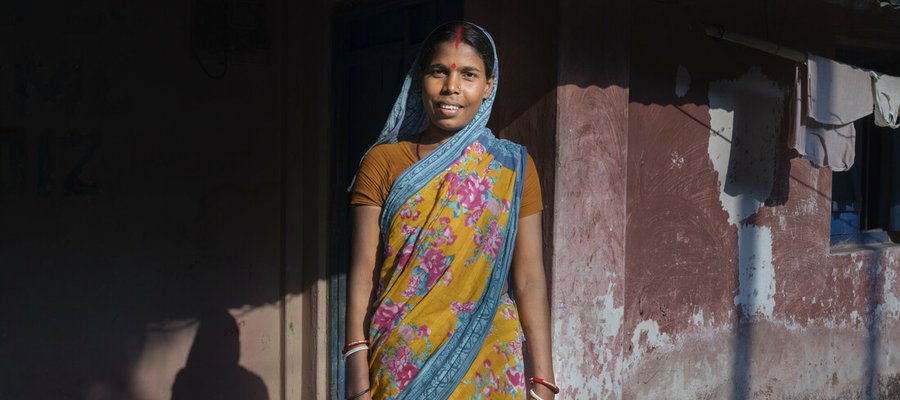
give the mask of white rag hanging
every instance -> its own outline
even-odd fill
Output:
[[[852,167],[855,157],[855,140],[856,134],[853,122],[874,112],[871,78],[868,71],[846,64],[808,53],[806,73],[804,75],[799,64],[795,71],[795,84],[791,115],[792,121],[789,140],[792,147],[818,167],[828,167],[835,171],[844,171]]]
[[[875,71],[871,72],[872,87],[875,104],[874,110],[875,118],[875,124],[882,127],[889,127],[895,129],[900,127],[900,122],[898,122],[898,114],[900,114],[900,78],[888,75],[876,73]]]

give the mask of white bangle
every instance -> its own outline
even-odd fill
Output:
[[[344,352],[343,357],[343,358],[345,362],[349,356],[357,352],[359,352],[365,350],[369,350],[369,347],[366,345],[362,345],[364,346],[359,346],[351,349],[345,353]]]
[[[530,396],[532,400],[545,400],[539,396],[535,393],[533,389],[529,389],[529,396]]]

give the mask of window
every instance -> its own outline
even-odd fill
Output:
[[[857,132],[854,165],[846,172],[833,172],[831,227],[831,243],[833,247],[849,247],[868,244],[900,243],[900,129],[895,129],[880,127],[875,124],[873,114],[854,123]],[[900,59],[900,49],[888,47],[881,41],[876,42],[844,39],[851,45],[838,47],[835,56],[841,61],[894,76],[900,76],[900,67],[896,60]]]
[[[833,172],[831,227],[831,239],[832,245],[870,244],[900,241],[900,129],[895,129],[880,127],[874,124],[874,117],[870,115],[856,122],[857,137],[855,162],[849,171]]]

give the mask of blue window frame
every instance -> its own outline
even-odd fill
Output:
[[[898,234],[900,230],[900,130],[875,126],[873,117],[869,116],[856,122],[857,137],[856,144],[856,155],[854,165],[847,171],[833,173],[832,189],[831,242],[832,246],[859,245],[893,242],[900,238]]]

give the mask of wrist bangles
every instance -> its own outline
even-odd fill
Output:
[[[539,384],[546,387],[555,395],[559,393],[560,391],[559,387],[555,384],[549,381],[537,377],[529,378],[529,382],[533,385]],[[529,395],[532,400],[543,400],[533,389],[529,389]]]
[[[368,341],[366,340],[360,340],[358,341],[350,342],[345,345],[342,350],[342,355],[345,362],[349,356],[355,353],[362,351],[369,350]],[[347,400],[353,400],[361,397],[370,391],[370,388],[365,388],[365,389],[357,393],[350,396],[346,397]]]
[[[369,350],[369,348],[367,340],[356,341],[347,343],[343,348],[342,352],[343,358],[346,361],[349,356],[355,353],[360,351]]]
[[[347,400],[353,400],[358,398],[362,396],[370,391],[370,388],[367,388],[362,391],[351,396],[346,397]]]

